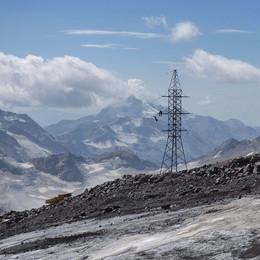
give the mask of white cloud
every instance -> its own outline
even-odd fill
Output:
[[[141,97],[149,100],[150,99],[152,98],[152,94],[150,92],[149,93],[145,87],[144,81],[140,79],[128,79],[127,84],[128,87],[130,91],[130,93],[135,93],[136,98],[137,97]]]
[[[96,48],[111,48],[111,49],[120,47],[123,45],[115,44],[84,44],[80,46],[83,46],[81,47]]]
[[[231,82],[235,83],[246,82],[255,82],[260,80],[260,69],[253,66],[245,62],[239,60],[231,59],[227,59],[226,57],[219,55],[213,55],[204,51],[200,49],[197,49],[191,58],[184,58],[187,67],[197,74],[198,76],[203,77],[208,77],[213,78],[218,81],[225,82]]]
[[[137,50],[137,48],[130,47],[124,46],[126,45],[114,44],[85,44],[81,45],[82,47],[93,48],[101,48],[116,49],[122,49],[133,50]]]
[[[120,31],[98,30],[66,30],[65,33],[72,35],[99,35],[103,36],[106,35],[110,36],[111,35],[125,37],[134,37],[142,39],[151,39],[158,38],[167,39],[174,43],[178,42],[189,41],[195,38],[201,34],[198,27],[190,21],[186,21],[188,22],[183,22],[179,23],[171,30],[169,34],[147,33],[140,32],[124,31]],[[142,18],[146,21],[146,25],[151,28],[162,25],[166,28],[168,27],[166,17],[162,15],[158,17],[151,16]],[[84,47],[112,48],[116,46],[112,44],[105,44],[101,45],[93,44],[85,44]]]
[[[202,35],[201,34],[198,27],[191,22],[189,21],[185,22],[183,22],[176,24],[176,26],[172,29],[170,37],[170,40],[175,43],[175,42],[190,41],[200,35]]]
[[[167,27],[167,21],[165,16],[163,15],[159,16],[154,17],[156,16],[143,17],[142,19],[146,22],[146,26],[150,28],[154,28],[154,27],[162,25],[162,26]]]
[[[208,96],[204,96],[206,97],[200,101],[199,104],[200,105],[208,105],[213,103],[213,102],[210,95],[206,95]]]
[[[229,29],[219,29],[221,30],[217,30],[216,33],[251,33],[253,32],[243,30]]]
[[[54,58],[46,61],[40,57],[29,55],[25,58],[21,58],[11,55],[6,55],[0,52],[0,104],[3,106],[16,107],[14,106],[35,107],[42,107],[66,109],[71,108],[81,108],[95,106],[99,109],[107,105],[132,95],[139,97],[145,97],[148,92],[140,81],[136,80],[134,85],[132,81],[123,81],[107,70],[99,68],[92,64],[75,57],[67,56]]]
[[[130,36],[140,38],[147,38],[145,39],[154,38],[160,38],[165,37],[164,35],[153,33],[142,33],[138,32],[120,31],[113,31],[95,30],[69,30],[65,33],[72,35],[111,35],[126,36]]]

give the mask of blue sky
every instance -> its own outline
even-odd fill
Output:
[[[258,114],[260,107],[260,19],[259,15],[260,0],[221,0],[217,1],[187,0],[178,1],[172,0],[159,1],[155,0],[55,0],[0,0],[0,7],[0,92],[0,108],[17,112],[26,112],[42,125],[47,125],[63,118],[74,118],[100,110],[104,106],[119,102],[131,95],[157,102],[163,100],[158,98],[166,92],[169,84],[172,69],[177,68],[183,90],[190,98],[184,101],[184,107],[192,113],[212,116],[221,120],[236,118],[247,124],[260,126],[260,118]]]

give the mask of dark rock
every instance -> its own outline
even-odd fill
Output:
[[[200,187],[197,188],[193,191],[196,193],[200,193],[198,192],[202,191],[202,188]]]
[[[104,213],[109,213],[113,211],[113,208],[112,207],[108,207],[104,209],[103,212]]]
[[[215,166],[213,165],[209,167],[206,172],[210,174],[216,174],[218,172],[218,168]]]
[[[256,163],[255,163],[253,171],[254,174],[259,174],[260,172],[260,163],[258,162]]]
[[[169,204],[165,204],[160,207],[164,210],[166,210],[170,209],[171,205]]]
[[[140,177],[138,181],[139,184],[142,184],[146,182],[150,179],[151,176],[149,175],[144,175]]]

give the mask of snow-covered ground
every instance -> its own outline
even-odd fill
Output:
[[[59,194],[68,193],[73,193],[73,196],[77,195],[83,192],[86,188],[90,188],[103,183],[107,181],[111,181],[120,178],[124,175],[129,174],[135,175],[145,171],[139,171],[135,169],[119,167],[120,161],[114,160],[98,163],[82,163],[78,165],[83,176],[83,182],[68,182],[61,179],[48,173],[37,171],[31,163],[19,163],[9,158],[5,158],[5,160],[10,165],[23,170],[23,174],[13,174],[8,171],[5,172],[0,170],[1,177],[0,190],[0,212],[14,210],[16,211],[27,210],[40,207],[45,204],[45,200],[55,197]]]
[[[260,228],[259,222],[260,216],[260,196],[249,196],[241,199],[237,199],[225,204],[218,204],[181,210],[173,212],[163,212],[159,210],[147,213],[102,219],[91,219],[58,226],[43,230],[17,235],[0,241],[0,251],[12,246],[27,245],[42,241],[46,241],[50,238],[73,237],[83,235],[79,238],[63,244],[60,241],[53,245],[42,248],[10,255],[0,255],[2,260],[17,259],[23,260],[32,259],[55,259],[59,260],[74,259],[89,259],[93,260],[104,259],[207,259],[222,260],[259,259],[260,252],[259,248]]]
[[[9,132],[7,132],[10,136],[14,137],[19,144],[24,148],[24,152],[26,153],[26,157],[32,159],[32,158],[45,157],[51,154],[52,152],[36,143],[32,141],[23,135],[20,135]]]

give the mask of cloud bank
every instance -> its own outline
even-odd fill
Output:
[[[197,49],[191,58],[184,58],[187,67],[193,71],[197,76],[202,77],[209,77],[221,82],[237,83],[250,82],[259,82],[260,78],[260,69],[253,66],[245,62],[239,60],[233,59],[227,59],[226,57],[219,55],[213,55],[204,51],[200,49]]]
[[[44,107],[64,109],[73,108],[84,108],[96,106],[100,109],[105,106],[132,95],[141,98],[149,95],[148,91],[146,90],[142,81],[135,79],[123,81],[107,70],[96,67],[94,64],[86,62],[78,58],[69,56],[57,57],[50,60],[45,60],[41,57],[30,55],[24,58],[20,58],[12,55],[6,55],[0,52],[0,104],[3,106],[16,107],[14,106],[35,107]]]

